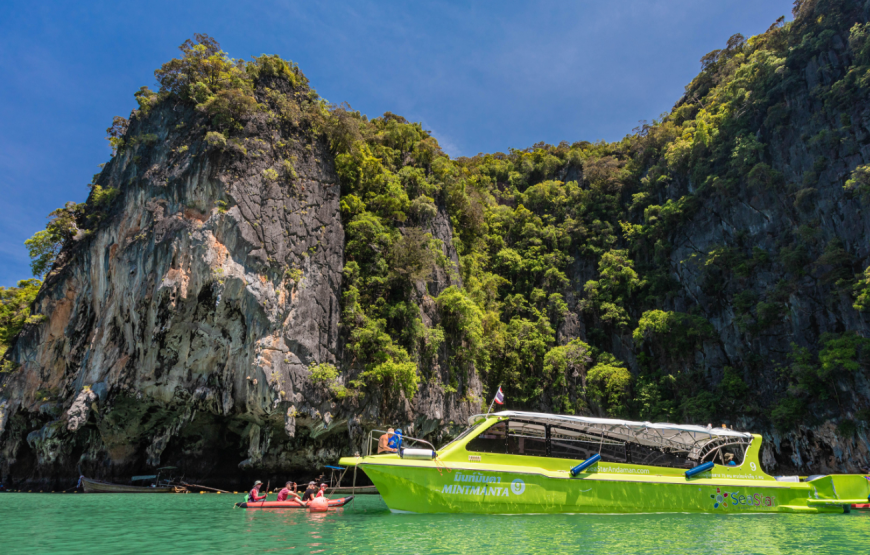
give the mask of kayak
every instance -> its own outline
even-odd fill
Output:
[[[248,509],[278,509],[301,508],[307,508],[307,506],[294,499],[294,500],[280,502],[278,501],[263,501],[247,503],[248,502],[237,503],[236,507]],[[329,507],[332,508],[343,506],[352,500],[354,496],[345,497],[329,500]]]

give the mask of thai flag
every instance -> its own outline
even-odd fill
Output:
[[[494,398],[495,403],[502,405],[504,404],[504,395],[500,386]]]

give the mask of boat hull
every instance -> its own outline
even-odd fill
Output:
[[[359,486],[355,488],[351,487],[345,487],[329,488],[328,491],[330,494],[341,495],[347,494],[354,495],[377,495],[378,493],[376,486]]]
[[[132,486],[116,484],[89,479],[82,477],[81,482],[85,493],[180,493],[185,491],[185,489],[177,486],[163,487],[150,487]]]
[[[251,509],[295,509],[306,508],[308,507],[294,500],[281,502],[275,501],[245,502],[235,505],[240,508]],[[352,496],[335,499],[329,499],[329,508],[334,508],[344,506],[354,498]]]
[[[870,476],[856,475],[813,476],[811,480],[801,482],[798,477],[773,477],[764,472],[760,461],[761,435],[689,425],[640,422],[513,411],[470,417],[470,428],[436,452],[434,460],[403,457],[403,453],[345,457],[337,463],[343,467],[356,466],[367,474],[390,509],[397,512],[523,514],[560,513],[662,513],[675,512],[743,514],[787,512],[818,513],[847,513],[853,504],[867,503],[870,495]],[[421,439],[406,437],[406,441],[426,442]]]
[[[836,500],[826,502],[813,499],[815,489],[808,483],[793,483],[786,485],[780,482],[744,483],[734,480],[716,482],[706,479],[677,481],[670,477],[647,476],[642,479],[592,475],[573,478],[530,473],[453,468],[380,464],[360,464],[375,485],[389,508],[395,512],[438,513],[534,514],[541,513],[646,513],[671,512],[748,513],[801,512],[812,513],[841,513],[850,505]]]

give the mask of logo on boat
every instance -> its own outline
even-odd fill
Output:
[[[726,492],[721,492],[719,488],[716,489],[716,494],[711,494],[710,497],[714,499],[714,509],[720,506],[727,506],[726,500],[729,494]]]
[[[727,507],[729,503],[733,506],[745,506],[749,508],[758,507],[772,507],[775,503],[775,497],[758,494],[749,494],[743,495],[738,492],[724,492],[720,488],[716,488],[716,493],[710,495],[714,503],[714,509],[721,507]]]
[[[525,490],[525,482],[521,479],[514,479],[509,486],[501,484],[501,477],[497,476],[489,476],[477,472],[470,474],[457,473],[454,477],[454,482],[470,482],[475,485],[448,484],[443,486],[441,493],[464,495],[482,495],[486,498],[493,497],[508,497],[512,494],[517,495],[523,494]]]

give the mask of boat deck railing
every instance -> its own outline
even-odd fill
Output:
[[[373,429],[369,433],[368,441],[366,442],[364,456],[368,456],[377,454],[377,447],[379,438],[388,432],[384,430]],[[433,451],[437,451],[433,444],[426,440],[405,435],[402,435],[402,447],[406,448],[410,447],[415,448],[429,448]]]

